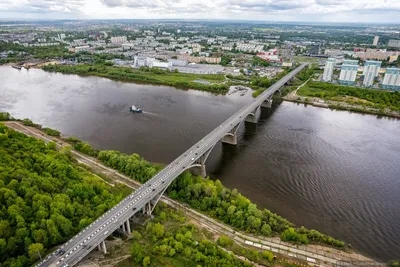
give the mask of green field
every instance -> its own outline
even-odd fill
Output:
[[[73,66],[69,65],[48,65],[43,67],[44,70],[54,72],[59,72],[68,74],[91,75],[126,81],[130,81],[154,84],[165,85],[171,86],[184,89],[194,89],[219,93],[226,93],[228,90],[228,85],[222,83],[225,79],[223,75],[213,74],[208,75],[200,74],[188,74],[154,68],[144,68],[136,69],[124,67],[115,67],[104,64],[82,64]],[[204,84],[194,81],[196,80],[202,80],[210,82],[210,84]]]

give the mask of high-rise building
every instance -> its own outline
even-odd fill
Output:
[[[323,75],[323,81],[330,81],[332,80],[333,70],[334,70],[336,61],[335,58],[328,58],[328,60],[326,62]]]
[[[373,45],[376,46],[378,45],[379,40],[379,36],[375,36],[373,41]]]
[[[377,77],[381,66],[382,61],[366,61],[365,65],[364,66],[363,77],[364,75],[364,80],[363,82],[364,86],[372,86],[375,77]]]
[[[396,68],[387,68],[386,71],[383,82],[382,81],[382,86],[384,89],[388,89],[393,90],[400,91],[400,69]]]
[[[111,37],[111,43],[116,44],[128,43],[127,42],[127,37],[125,36],[118,36],[114,37]]]
[[[358,62],[355,60],[345,60],[342,66],[341,65],[341,70],[339,78],[339,83],[349,85],[351,85],[355,83],[356,75],[357,77],[357,72],[359,67],[358,64],[354,64],[354,62]],[[351,61],[348,63],[352,63],[353,64],[346,64],[345,65],[346,61]]]
[[[395,47],[400,48],[400,40],[389,40],[388,45],[390,47]]]

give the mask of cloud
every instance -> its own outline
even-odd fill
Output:
[[[388,21],[399,22],[400,12],[400,0],[270,0],[0,0],[0,18],[19,14],[23,17],[28,17],[45,18],[125,18],[151,18],[155,19],[170,18],[216,19],[280,20],[305,21],[371,21],[383,22]]]

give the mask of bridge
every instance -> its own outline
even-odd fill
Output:
[[[205,163],[214,146],[220,139],[224,143],[237,145],[237,133],[240,126],[246,121],[252,123],[257,123],[256,113],[262,107],[271,108],[272,96],[277,91],[303,69],[308,64],[302,64],[266,90],[261,94],[251,103],[241,109],[181,155],[139,188],[76,235],[56,251],[48,256],[36,266],[41,267],[67,267],[75,265],[87,255],[91,251],[97,247],[105,253],[108,253],[104,240],[116,230],[129,234],[131,230],[130,223],[130,219],[137,213],[141,211],[145,214],[150,216],[161,197],[170,184],[184,171],[191,168],[196,168],[204,178],[206,175]]]

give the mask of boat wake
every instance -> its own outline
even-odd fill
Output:
[[[159,116],[160,118],[161,114],[151,113],[153,112],[142,111],[143,114],[148,114],[154,116]]]

